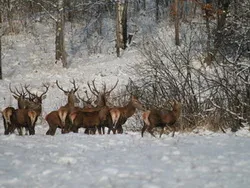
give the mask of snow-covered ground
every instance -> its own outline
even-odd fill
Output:
[[[194,188],[198,187],[247,188],[250,184],[250,133],[246,128],[235,133],[215,133],[203,131],[196,133],[179,133],[173,138],[169,135],[164,135],[161,139],[152,137],[148,134],[141,138],[140,133],[127,131],[122,135],[85,135],[82,130],[78,135],[73,133],[61,135],[59,129],[55,136],[45,136],[48,126],[45,121],[38,121],[36,128],[36,135],[31,136],[3,135],[3,126],[1,118],[0,129],[0,187],[7,188],[20,187],[29,188],[60,187],[111,187],[132,188],[137,187],[154,188],[177,187]],[[53,34],[46,37],[24,35],[12,36],[4,36],[3,41],[3,79],[0,83],[0,104],[2,109],[10,105],[16,107],[16,101],[9,92],[9,82],[14,87],[18,87],[22,84],[28,84],[33,88],[42,91],[42,83],[49,83],[50,87],[46,98],[43,103],[43,116],[65,103],[66,97],[55,85],[56,79],[66,89],[71,87],[70,80],[75,79],[78,86],[80,96],[86,88],[86,82],[95,79],[98,86],[104,83],[111,87],[119,78],[119,84],[115,92],[122,88],[128,81],[129,77],[134,79],[136,75],[131,72],[131,65],[138,63],[141,59],[136,50],[132,48],[128,49],[120,58],[116,58],[114,54],[87,56],[69,55],[70,65],[68,69],[63,69],[60,64],[54,64]],[[139,123],[133,126],[141,127]],[[134,120],[127,123],[135,123]]]
[[[223,188],[249,187],[250,161],[250,154],[249,150],[250,144],[249,134],[245,136],[238,136],[231,134],[217,134],[213,133],[204,135],[186,134],[177,134],[174,138],[164,135],[162,139],[154,138],[148,135],[142,139],[139,133],[129,132],[122,135],[85,135],[81,133],[77,134],[72,133],[65,135],[58,134],[53,137],[44,135],[44,127],[39,127],[39,131],[35,136],[0,135],[0,187],[26,187],[24,188],[45,187],[121,187],[126,188],[143,187],[147,188],[168,187],[189,187],[212,188],[225,187]]]

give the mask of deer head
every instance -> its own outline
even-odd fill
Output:
[[[42,99],[43,101],[46,97],[46,93],[48,92],[49,87],[50,86],[43,83],[43,87],[45,87],[45,91],[41,94],[40,95],[32,93],[28,88],[30,86],[25,85],[24,87],[27,92],[28,93],[30,97],[29,97],[34,103],[38,104],[42,104]]]
[[[102,107],[100,106],[104,106],[108,105],[106,104],[107,100],[106,102],[107,97],[109,97],[111,92],[115,89],[119,81],[118,79],[117,81],[111,89],[107,90],[107,87],[105,83],[102,84],[102,90],[100,91],[98,91],[95,84],[95,80],[92,80],[92,85],[88,82],[87,84],[89,89],[93,95],[97,97],[97,100],[94,102],[97,106]]]
[[[68,98],[68,103],[65,105],[70,105],[74,106],[76,102],[77,103],[79,103],[80,102],[78,98],[77,98],[75,94],[76,92],[79,88],[80,87],[76,87],[75,80],[73,79],[74,80],[70,82],[73,84],[73,88],[69,90],[65,90],[59,85],[58,80],[56,80],[56,84],[59,89],[64,92],[64,93]]]
[[[11,87],[11,82],[9,85],[9,89],[13,96],[17,101],[18,103],[18,107],[19,109],[23,109],[27,108],[27,107],[29,103],[30,99],[26,97],[27,95],[27,93],[25,93],[23,88],[21,84],[21,87],[20,92],[17,88],[16,86],[15,88],[15,92]]]

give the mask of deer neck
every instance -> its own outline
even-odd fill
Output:
[[[99,107],[103,107],[106,106],[106,100],[105,95],[101,94],[103,95],[99,95],[98,98],[98,102],[97,106]]]
[[[132,116],[135,112],[136,109],[131,101],[124,107],[125,111],[125,116],[128,118]]]
[[[73,98],[69,96],[68,99],[68,103],[66,105],[67,107],[72,108],[76,106],[77,106],[77,104]]]

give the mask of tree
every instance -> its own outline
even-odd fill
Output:
[[[56,62],[61,60],[63,67],[67,67],[66,55],[64,41],[64,6],[64,0],[58,0],[57,4],[58,14],[56,21],[56,38],[55,42],[56,52]]]
[[[178,9],[179,5],[179,0],[175,0],[175,11],[174,9],[175,17],[175,43],[178,47],[180,45],[179,30],[179,7]]]
[[[117,57],[120,57],[120,48],[122,49],[126,49],[127,37],[127,14],[128,0],[123,1],[119,0],[116,3],[116,47]]]
[[[1,41],[2,35],[2,16],[1,11],[2,13],[1,8],[0,6],[0,78],[2,81],[2,59],[1,55],[2,51],[2,45]]]

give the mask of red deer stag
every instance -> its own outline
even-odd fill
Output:
[[[48,92],[49,86],[50,85],[43,84],[43,86],[45,89],[45,91],[40,94],[40,95],[32,93],[30,91],[28,88],[28,86],[25,86],[25,89],[28,93],[32,102],[29,105],[27,109],[31,109],[35,111],[36,111],[37,115],[40,116],[42,111],[42,102],[46,97],[46,93]]]
[[[77,98],[75,94],[78,89],[78,87],[76,87],[75,81],[74,79],[71,83],[73,84],[73,89],[69,90],[64,90],[59,84],[57,80],[56,83],[56,84],[59,89],[63,91],[66,96],[67,94],[68,99],[66,105],[63,106],[58,109],[58,110],[50,112],[45,118],[49,125],[49,128],[47,132],[46,131],[46,135],[55,135],[56,130],[57,128],[61,128],[62,129],[61,132],[63,133],[67,133],[69,128],[67,127],[70,125],[67,125],[68,123],[67,117],[70,112],[76,110],[76,104],[80,102],[78,98]]]
[[[161,137],[164,131],[164,128],[167,126],[173,129],[172,138],[174,135],[175,131],[175,127],[174,125],[180,116],[181,110],[181,104],[175,100],[171,102],[172,110],[170,111],[166,111],[154,109],[152,109],[143,113],[142,118],[144,122],[144,125],[141,132],[141,136],[143,137],[143,133],[144,133],[146,129],[151,135],[155,137],[154,133],[153,132],[155,127],[161,127],[160,137]]]
[[[107,127],[113,131],[114,132],[112,124],[112,122],[109,110],[110,110],[106,103],[107,103],[106,96],[107,98],[117,85],[118,83],[118,79],[115,85],[109,90],[107,92],[106,88],[106,84],[103,84],[103,91],[101,92],[97,90],[95,84],[93,79],[92,84],[92,88],[88,82],[88,86],[90,90],[97,98],[95,102],[97,106],[92,108],[85,108],[81,110],[74,112],[70,114],[70,118],[72,122],[73,126],[73,132],[78,132],[78,129],[81,127],[85,128],[85,133],[89,134],[88,133],[90,129],[94,133],[97,127],[99,134],[105,134],[104,128]],[[102,133],[101,131],[102,128]]]
[[[14,123],[15,113],[15,109],[12,107],[8,107],[6,108],[1,112],[2,114],[4,126],[4,134],[7,135],[10,133],[13,133],[15,128],[15,125],[12,123]]]
[[[49,86],[48,86],[44,84],[43,85],[45,88],[45,92],[44,92],[40,95],[36,95],[31,93],[28,89],[28,85],[24,87],[29,94],[29,97],[25,97],[28,95],[24,91],[23,87],[22,87],[20,92],[16,87],[15,90],[17,91],[12,90],[11,85],[9,85],[10,92],[12,93],[14,98],[18,101],[18,109],[15,110],[13,122],[14,127],[13,132],[15,128],[17,128],[20,135],[22,135],[22,128],[24,127],[26,130],[26,135],[29,130],[29,134],[35,134],[35,124],[37,120],[38,116],[40,116],[42,109],[42,101],[46,96],[45,94],[48,92]]]
[[[19,91],[15,86],[15,90],[16,91],[12,90],[11,86],[11,82],[9,85],[9,89],[12,94],[13,97],[17,100],[18,104],[18,109],[24,109],[28,108],[29,105],[31,101],[32,100],[26,97],[27,95],[27,93],[25,93],[23,88],[21,85],[21,91]]]
[[[18,109],[30,109],[36,111],[37,115],[40,116],[42,109],[42,100],[46,98],[46,95],[44,95],[48,92],[49,86],[44,84],[42,85],[45,87],[45,91],[40,95],[31,93],[26,85],[24,87],[27,92],[28,92],[29,96],[30,97],[26,97],[27,95],[27,93],[25,93],[23,87],[21,92],[16,87],[15,90],[17,91],[15,91],[11,89],[11,85],[9,85],[10,92],[12,93],[14,98],[18,101]]]
[[[26,133],[27,135],[28,130],[30,135],[34,135],[35,133],[35,126],[38,116],[37,112],[35,110],[27,109],[16,109],[15,112],[15,117],[13,123],[17,129],[19,134],[19,135],[23,135],[22,130],[22,128],[24,128],[26,129]]]
[[[113,124],[113,126],[115,130],[116,133],[116,130],[118,134],[122,134],[123,132],[123,130],[122,125],[126,123],[127,119],[130,117],[135,113],[136,109],[142,110],[144,109],[143,106],[136,96],[132,95],[130,101],[126,106],[120,107],[115,107],[111,108],[110,112]],[[110,130],[109,131],[110,133]]]
[[[57,128],[61,128],[61,133],[66,133],[64,127],[64,125],[62,123],[58,114],[58,111],[56,110],[54,111],[53,111],[46,115],[45,119],[49,125],[49,129],[48,130],[46,133],[46,135],[53,135],[51,136],[55,135],[56,130]]]

